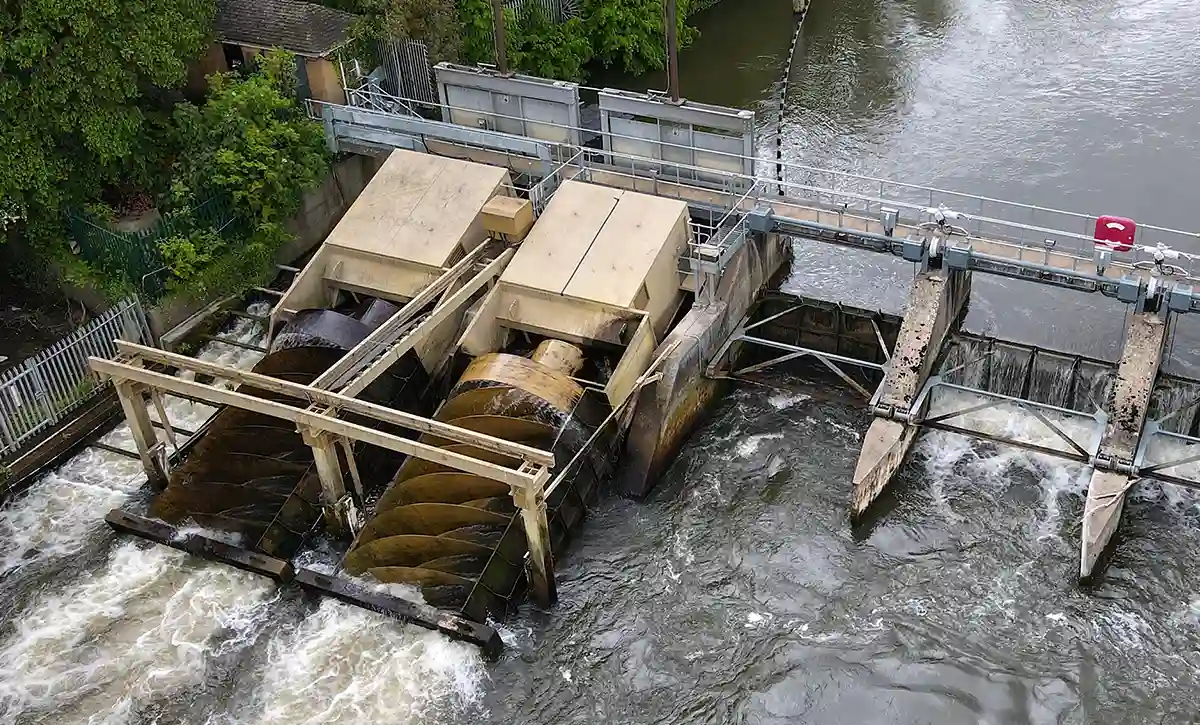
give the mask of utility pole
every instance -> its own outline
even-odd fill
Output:
[[[503,76],[509,75],[506,53],[506,46],[503,10],[503,0],[491,0],[493,12],[495,53],[498,71]]]
[[[672,103],[680,103],[680,94],[677,57],[678,53],[677,22],[677,0],[665,0],[666,9],[665,13],[666,37],[668,57],[668,90]]]

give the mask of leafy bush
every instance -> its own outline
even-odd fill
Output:
[[[208,41],[215,10],[215,0],[125,0],[116,3],[93,0],[24,0],[0,4],[0,211],[33,250],[47,257],[65,256],[63,226],[64,212],[99,197],[107,186],[131,180],[146,187],[163,168],[161,122],[171,99],[163,90],[180,87],[186,79],[186,62],[197,56]]]
[[[304,193],[320,184],[328,170],[330,161],[321,124],[307,118],[295,95],[295,58],[278,50],[261,56],[257,72],[243,79],[230,74],[211,77],[208,101],[200,108],[186,102],[176,107],[175,116],[181,150],[167,218],[176,233],[160,242],[160,250],[173,277],[169,288],[178,293],[197,298],[236,293],[265,280],[272,272],[274,253],[291,238],[283,224],[301,209]],[[228,198],[237,222],[228,229],[214,229],[189,216],[200,198]]]
[[[277,51],[261,56],[259,70],[244,79],[231,74],[212,76],[207,102],[199,107],[186,102],[176,107],[175,118],[183,149],[176,171],[176,179],[201,197],[224,195],[231,199],[238,212],[258,222],[285,220],[299,210],[304,192],[318,185],[330,166],[322,125],[307,118],[295,95],[295,59],[289,54]]]
[[[463,38],[461,59],[465,62],[473,64],[494,61],[494,45],[492,32],[493,20],[493,12],[489,0],[458,0],[458,19]]]
[[[506,9],[506,47],[510,67],[514,70],[544,77],[575,80],[585,80],[587,65],[594,61],[635,75],[665,66],[664,9],[663,0],[584,0],[580,16],[561,23],[549,18],[537,0],[529,0],[518,14]],[[458,19],[462,34],[461,57],[466,63],[495,62],[491,0],[458,0]],[[692,11],[694,0],[678,0],[677,16],[680,47],[686,47],[695,36],[695,30],[685,23]]]
[[[506,36],[506,49],[510,66],[526,74],[555,79],[581,81],[585,75],[584,67],[592,58],[592,44],[583,21],[579,18],[571,18],[563,22],[554,22],[540,5],[532,2],[518,15],[506,10],[506,29],[513,29]]]

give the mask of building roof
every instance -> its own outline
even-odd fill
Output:
[[[355,15],[300,0],[219,0],[215,24],[218,39],[223,42],[261,48],[280,48],[296,54],[308,56],[324,56],[333,50],[347,38],[350,27],[356,19]]]

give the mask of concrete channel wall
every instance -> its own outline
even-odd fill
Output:
[[[712,302],[694,305],[674,327],[661,344],[659,350],[672,350],[660,368],[663,377],[641,389],[633,408],[625,455],[618,476],[618,486],[627,494],[640,497],[648,494],[719,391],[719,381],[706,376],[707,365],[749,310],[769,281],[791,256],[791,246],[786,239],[774,234],[754,235],[731,257]]]

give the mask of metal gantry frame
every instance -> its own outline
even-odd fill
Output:
[[[1185,264],[1183,277],[1161,279],[1134,264],[1144,264],[1164,240],[1175,246],[1194,243],[1200,234],[1139,224],[1137,245],[1123,258],[1097,247],[1091,232],[1097,217],[790,163],[781,165],[794,176],[829,178],[829,183],[806,183],[771,178],[770,184],[786,191],[777,198],[759,194],[752,201],[773,207],[775,232],[913,259],[928,258],[950,266],[1110,296],[1140,307],[1143,299],[1178,312],[1200,311],[1200,277],[1191,268],[1200,257],[1161,246]],[[674,160],[696,152],[697,146],[658,139],[662,159],[620,152],[607,145],[603,155],[589,154],[579,145],[558,144],[446,122],[424,121],[331,104],[319,104],[331,145],[336,148],[340,134],[355,142],[355,129],[362,129],[362,140],[369,145],[417,148],[435,141],[466,152],[499,153],[503,158],[496,163],[512,165],[515,153],[521,169],[548,176],[564,158],[584,152],[578,164],[593,170],[593,183],[640,189],[650,185],[656,194],[737,209],[730,199],[767,178],[758,174],[754,156],[741,151],[710,149],[703,154],[722,161],[715,166]],[[967,236],[946,239],[944,244],[933,244],[917,222],[898,218],[902,211],[915,217],[946,204],[966,213]],[[484,115],[496,121],[523,120],[522,116],[442,104],[443,113],[462,111]],[[602,129],[604,139],[645,144],[646,138]],[[568,131],[586,131],[574,123],[539,122]],[[622,101],[639,95],[601,88]],[[740,173],[717,167],[746,165]],[[717,109],[736,117],[739,109]],[[1002,210],[999,216],[989,215],[988,209]]]
[[[1107,413],[1098,409],[1092,416],[1082,412],[948,382],[945,377],[948,372],[928,380],[913,406],[910,415],[911,423],[928,428],[1018,447],[1038,453],[1060,457],[1090,465],[1097,453],[1101,434],[1108,419]],[[1014,436],[1004,436],[947,422],[996,407],[1010,405],[1030,414],[1056,438],[1065,444],[1067,448],[1056,448],[1023,440]],[[965,393],[982,398],[981,402],[968,404],[953,410],[928,413],[937,390],[950,390]],[[1074,437],[1048,416],[1056,415],[1088,422],[1090,438],[1081,440]]]
[[[743,318],[713,356],[706,369],[706,376],[721,377],[719,370],[723,360],[735,343],[745,343],[782,351],[777,357],[728,372],[728,376],[737,377],[805,357],[813,357],[866,399],[873,399],[873,393],[851,377],[841,366],[845,365],[867,370],[883,372],[891,356],[877,322],[872,317],[870,320],[885,362],[881,363],[850,357],[802,346],[777,341],[749,334],[753,330],[789,314],[804,309],[805,305],[798,304],[759,320],[750,323],[752,312]]]
[[[1193,489],[1200,490],[1200,467],[1189,478],[1169,471],[1190,464],[1200,462],[1200,448],[1192,448],[1192,453],[1162,460],[1149,460],[1152,448],[1155,442],[1165,440],[1177,443],[1184,446],[1200,446],[1200,437],[1172,431],[1167,428],[1168,421],[1200,403],[1200,396],[1194,397],[1179,405],[1174,410],[1146,423],[1139,444],[1134,463],[1135,476],[1147,477]]]
[[[980,362],[976,359],[955,367],[929,379],[914,404],[908,422],[928,429],[939,430],[1004,445],[1010,445],[1036,453],[1068,460],[1095,468],[1103,432],[1109,421],[1109,413],[1099,407],[1091,414],[1080,411],[948,382],[946,378],[956,370]],[[1131,476],[1130,487],[1145,479],[1152,479],[1193,489],[1200,490],[1200,467],[1190,477],[1168,473],[1172,469],[1194,463],[1200,463],[1200,447],[1187,454],[1161,460],[1150,460],[1151,449],[1156,441],[1165,439],[1187,446],[1200,446],[1200,438],[1166,429],[1166,423],[1179,414],[1200,403],[1200,396],[1178,405],[1175,410],[1147,423],[1143,428],[1134,462],[1127,472]],[[955,419],[1004,405],[1012,406],[1032,416],[1056,439],[1065,445],[1059,448],[951,423]],[[930,415],[931,403],[938,390],[958,391],[982,399],[976,403],[967,403],[953,410],[937,410]],[[1053,416],[1078,422],[1084,427],[1074,434],[1053,420]]]
[[[351,441],[376,446],[507,484],[521,515],[530,554],[534,590],[539,602],[549,605],[556,597],[544,490],[555,462],[552,453],[353,397],[499,275],[514,251],[508,248],[457,289],[451,289],[479,259],[481,252],[473,253],[439,277],[310,386],[127,342],[116,341],[118,356],[112,360],[90,356],[88,365],[98,374],[113,381],[148,478],[155,487],[165,486],[169,473],[165,447],[158,439],[142,396],[147,392],[165,427],[170,428],[160,396],[164,393],[214,406],[230,406],[293,422],[305,443],[311,447],[328,516],[354,533],[360,524],[353,498],[348,495],[337,448],[341,446],[353,484],[362,494]],[[468,444],[521,462],[515,469],[343,420],[342,412]],[[147,369],[148,362],[201,376],[280,394],[294,399],[295,404],[282,403]],[[442,295],[432,312],[417,321],[417,314]]]

